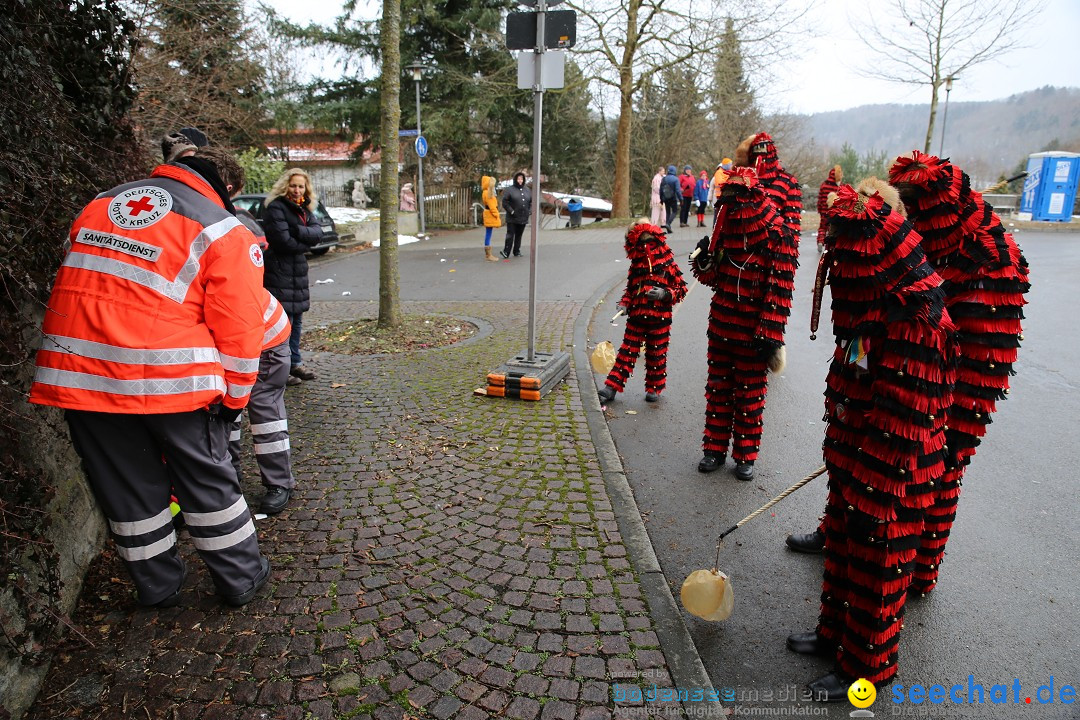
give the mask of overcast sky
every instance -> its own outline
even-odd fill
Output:
[[[777,69],[782,76],[762,92],[767,110],[806,113],[847,109],[858,105],[886,103],[929,104],[929,88],[868,80],[855,74],[851,67],[866,51],[849,24],[864,15],[868,6],[880,8],[889,0],[817,0],[813,21],[818,31],[801,36],[796,51],[802,56]],[[1080,88],[1080,0],[1044,0],[1044,8],[1023,30],[1025,48],[1018,49],[999,60],[991,61],[967,72],[954,83],[950,98],[951,102],[995,100],[1048,85]],[[340,0],[310,0],[302,4],[286,0],[265,0],[295,22],[313,21],[328,24],[338,15],[343,4]],[[367,8],[365,15],[377,14],[382,3],[376,0],[358,0],[356,5]],[[329,75],[334,71],[328,67],[323,73]]]
[[[888,83],[864,79],[850,69],[867,51],[851,27],[870,5],[878,14],[886,2],[861,0],[826,0],[818,3],[814,13],[820,34],[803,37],[802,59],[792,63],[781,79],[784,86],[770,104],[799,113],[812,113],[880,103],[929,104],[930,87]],[[1025,47],[972,69],[953,83],[951,102],[995,100],[1048,85],[1080,88],[1080,0],[1044,0],[1044,10],[1025,24],[1022,33]]]

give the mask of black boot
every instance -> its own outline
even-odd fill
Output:
[[[598,397],[601,403],[609,403],[613,401],[616,395],[616,390],[604,384],[605,385],[598,390]]]
[[[821,553],[825,545],[825,535],[820,529],[816,529],[809,533],[804,533],[792,534],[787,537],[786,542],[787,546],[793,550],[799,552],[814,554]]]
[[[810,682],[807,686],[811,693],[812,699],[819,702],[837,702],[847,699],[848,690],[855,680],[844,675],[838,670],[834,671],[814,681]]]
[[[726,453],[717,453],[710,451],[705,451],[703,458],[699,462],[698,467],[698,471],[704,473],[710,473],[720,468],[725,464],[726,458]]]
[[[808,632],[794,633],[788,636],[786,644],[788,649],[799,654],[814,655],[826,657],[835,655],[836,648],[834,644],[829,642],[818,636],[815,630]]]
[[[745,461],[743,462],[737,462],[734,474],[737,479],[741,481],[750,481],[754,475],[754,461]]]

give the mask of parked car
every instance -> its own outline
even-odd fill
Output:
[[[320,200],[313,214],[322,227],[323,237],[321,241],[311,248],[310,252],[314,255],[323,255],[339,243],[339,236],[336,230],[336,224]],[[265,209],[266,193],[258,194],[242,194],[233,199],[234,206],[247,211],[253,215],[262,227]]]

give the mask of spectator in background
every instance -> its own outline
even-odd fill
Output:
[[[511,254],[516,257],[521,255],[520,249],[523,232],[531,214],[531,191],[525,184],[525,174],[519,171],[514,176],[512,185],[503,191],[502,206],[506,213],[507,230],[504,248],[499,254],[504,258],[509,258]]]
[[[707,172],[702,170],[695,185],[694,196],[694,202],[696,207],[697,221],[697,227],[705,227],[704,217],[708,203],[709,191],[710,185]]]
[[[303,366],[300,350],[302,315],[311,306],[306,252],[322,238],[322,227],[313,214],[317,199],[308,174],[300,168],[288,169],[274,184],[265,200],[264,227],[268,244],[263,284],[284,308],[292,327],[289,343],[290,347],[291,375],[303,381],[315,380],[315,374]]]
[[[708,201],[710,206],[715,210],[715,205],[720,193],[720,188],[727,178],[733,164],[731,158],[725,157],[717,167],[713,175],[710,187]]]
[[[494,229],[501,227],[502,223],[498,202],[495,191],[496,179],[491,176],[482,176],[482,188],[483,222],[485,229],[484,248],[486,261],[499,262],[494,256],[491,247],[491,239]]]
[[[661,182],[660,189],[660,197],[666,209],[666,221],[663,227],[669,235],[672,231],[671,224],[679,210],[680,187],[675,165],[668,165],[667,172]]]
[[[416,212],[416,198],[413,189],[412,183],[405,183],[400,190],[399,207],[400,211],[405,212]]]
[[[685,165],[683,169],[683,173],[679,178],[681,203],[680,214],[680,227],[689,227],[689,216],[691,205],[693,201],[694,190],[696,182],[690,165]]]
[[[665,174],[664,168],[660,166],[651,181],[651,193],[650,197],[651,219],[651,223],[657,226],[661,226],[662,212],[664,206],[660,196],[660,186]]]

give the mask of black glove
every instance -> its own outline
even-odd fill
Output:
[[[211,412],[217,417],[219,421],[229,424],[235,423],[240,417],[244,408],[230,408],[221,403],[212,407]],[[213,411],[216,407],[216,412]]]
[[[711,240],[709,236],[703,236],[697,245],[696,249],[701,252],[698,254],[708,254],[710,247]]]
[[[666,289],[658,286],[653,286],[648,289],[645,294],[646,298],[655,301],[663,301],[668,300],[671,296],[670,292]]]

